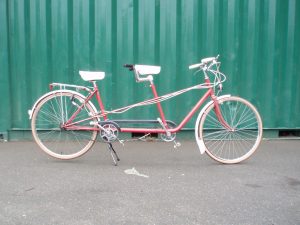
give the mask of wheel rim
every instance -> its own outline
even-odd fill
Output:
[[[262,135],[262,124],[261,119],[256,109],[249,102],[237,97],[230,97],[219,101],[221,111],[225,121],[234,129],[232,130],[228,130],[221,125],[217,119],[213,105],[210,106],[205,112],[201,120],[199,132],[200,139],[202,139],[206,147],[208,155],[219,162],[226,163],[236,163],[247,159],[257,148],[260,142]]]
[[[59,159],[68,159],[75,158],[82,155],[92,147],[97,135],[97,131],[89,131],[67,130],[62,128],[62,126],[68,119],[78,108],[84,101],[84,99],[72,93],[63,92],[59,92],[47,97],[39,103],[33,114],[32,121],[32,130],[34,138],[39,146],[48,154]],[[94,110],[88,102],[75,119],[74,122],[90,116],[88,115],[95,115]],[[90,126],[90,121],[98,122],[96,118],[85,121],[78,124],[78,126],[87,126],[92,127],[97,125]]]

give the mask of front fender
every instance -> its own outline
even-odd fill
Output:
[[[75,94],[83,98],[84,99],[85,99],[87,98],[83,95],[75,91],[69,90],[54,90],[56,91],[52,91],[45,94],[38,99],[34,104],[32,108],[28,110],[29,118],[30,119],[32,119],[33,112],[34,112],[38,104],[45,98],[53,94],[58,93],[62,93],[62,92]],[[90,100],[89,103],[96,113],[97,113],[97,109],[96,108]]]
[[[202,116],[205,110],[212,104],[213,104],[213,101],[208,102],[204,107],[203,107],[198,116],[195,124],[195,138],[201,154],[204,154],[206,150],[206,147],[202,139],[199,138],[198,134],[199,128],[199,124]],[[218,100],[232,96],[230,95],[223,95],[218,97],[217,96],[217,101]]]

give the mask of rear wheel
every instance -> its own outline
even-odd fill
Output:
[[[227,163],[229,164],[241,162],[251,156],[255,151],[259,145],[262,138],[262,122],[259,113],[253,105],[244,99],[237,97],[229,97],[218,100],[221,112],[223,117],[226,122],[232,129],[226,129],[219,121],[215,112],[214,104],[210,105],[204,112],[199,124],[199,138],[203,141],[206,148],[206,153],[212,158],[222,163]]]
[[[39,102],[33,113],[31,124],[33,137],[37,144],[48,154],[53,157],[60,159],[72,159],[80,156],[87,152],[91,148],[95,141],[97,136],[97,130],[64,129],[63,126],[68,120],[79,108],[85,101],[83,97],[78,94],[74,94],[73,92],[63,91],[61,92],[56,92],[47,96]],[[89,103],[86,103],[72,122],[79,121],[97,114],[94,109]],[[87,128],[97,128],[97,118],[92,118],[75,125],[79,128],[83,126]]]

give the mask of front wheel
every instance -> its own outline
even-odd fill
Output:
[[[97,124],[97,118],[91,116],[96,115],[95,110],[89,102],[85,103],[85,99],[79,94],[66,91],[59,91],[48,95],[38,103],[33,113],[31,123],[32,133],[35,140],[42,150],[51,156],[60,159],[72,159],[80,156],[87,152],[91,148],[95,141],[98,133],[95,128]],[[77,129],[64,129],[63,126],[76,111],[80,110],[72,122],[77,122]],[[80,129],[80,127],[84,127],[87,129]],[[84,107],[80,108],[84,103]],[[84,119],[89,118],[91,119],[84,120]]]
[[[232,96],[218,100],[222,116],[226,122],[232,129],[225,128],[220,122],[216,114],[215,107],[212,103],[204,112],[199,123],[199,137],[203,142],[206,148],[206,153],[212,158],[222,163],[230,164],[237,163],[245,160],[253,154],[258,147],[262,138],[262,120],[256,108],[250,103],[244,99]]]

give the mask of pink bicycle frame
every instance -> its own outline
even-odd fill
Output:
[[[167,130],[171,133],[175,133],[181,130],[205,101],[210,97],[214,100],[215,112],[221,124],[227,129],[232,130],[232,129],[226,122],[223,118],[216,96],[214,95],[214,91],[212,87],[210,87],[210,80],[206,77],[205,81],[208,87],[207,91],[186,116],[177,127],[168,129],[167,122],[160,102],[156,103],[159,114],[163,124]],[[92,99],[95,94],[102,114],[93,117],[102,117],[103,117],[105,121],[108,120],[107,114],[105,114],[105,109],[101,97],[100,92],[95,82],[93,84],[93,90],[83,103],[63,126],[63,128],[70,130],[95,130],[99,131],[100,129],[98,127],[84,126],[75,126],[83,121],[90,120],[92,117],[82,120],[73,123],[73,121],[76,117],[79,112],[83,109],[84,105]],[[128,128],[120,128],[120,132],[135,133],[164,133],[167,131],[162,128]],[[153,93],[154,99],[158,99],[158,95],[155,86],[153,82],[151,82],[151,89]]]

